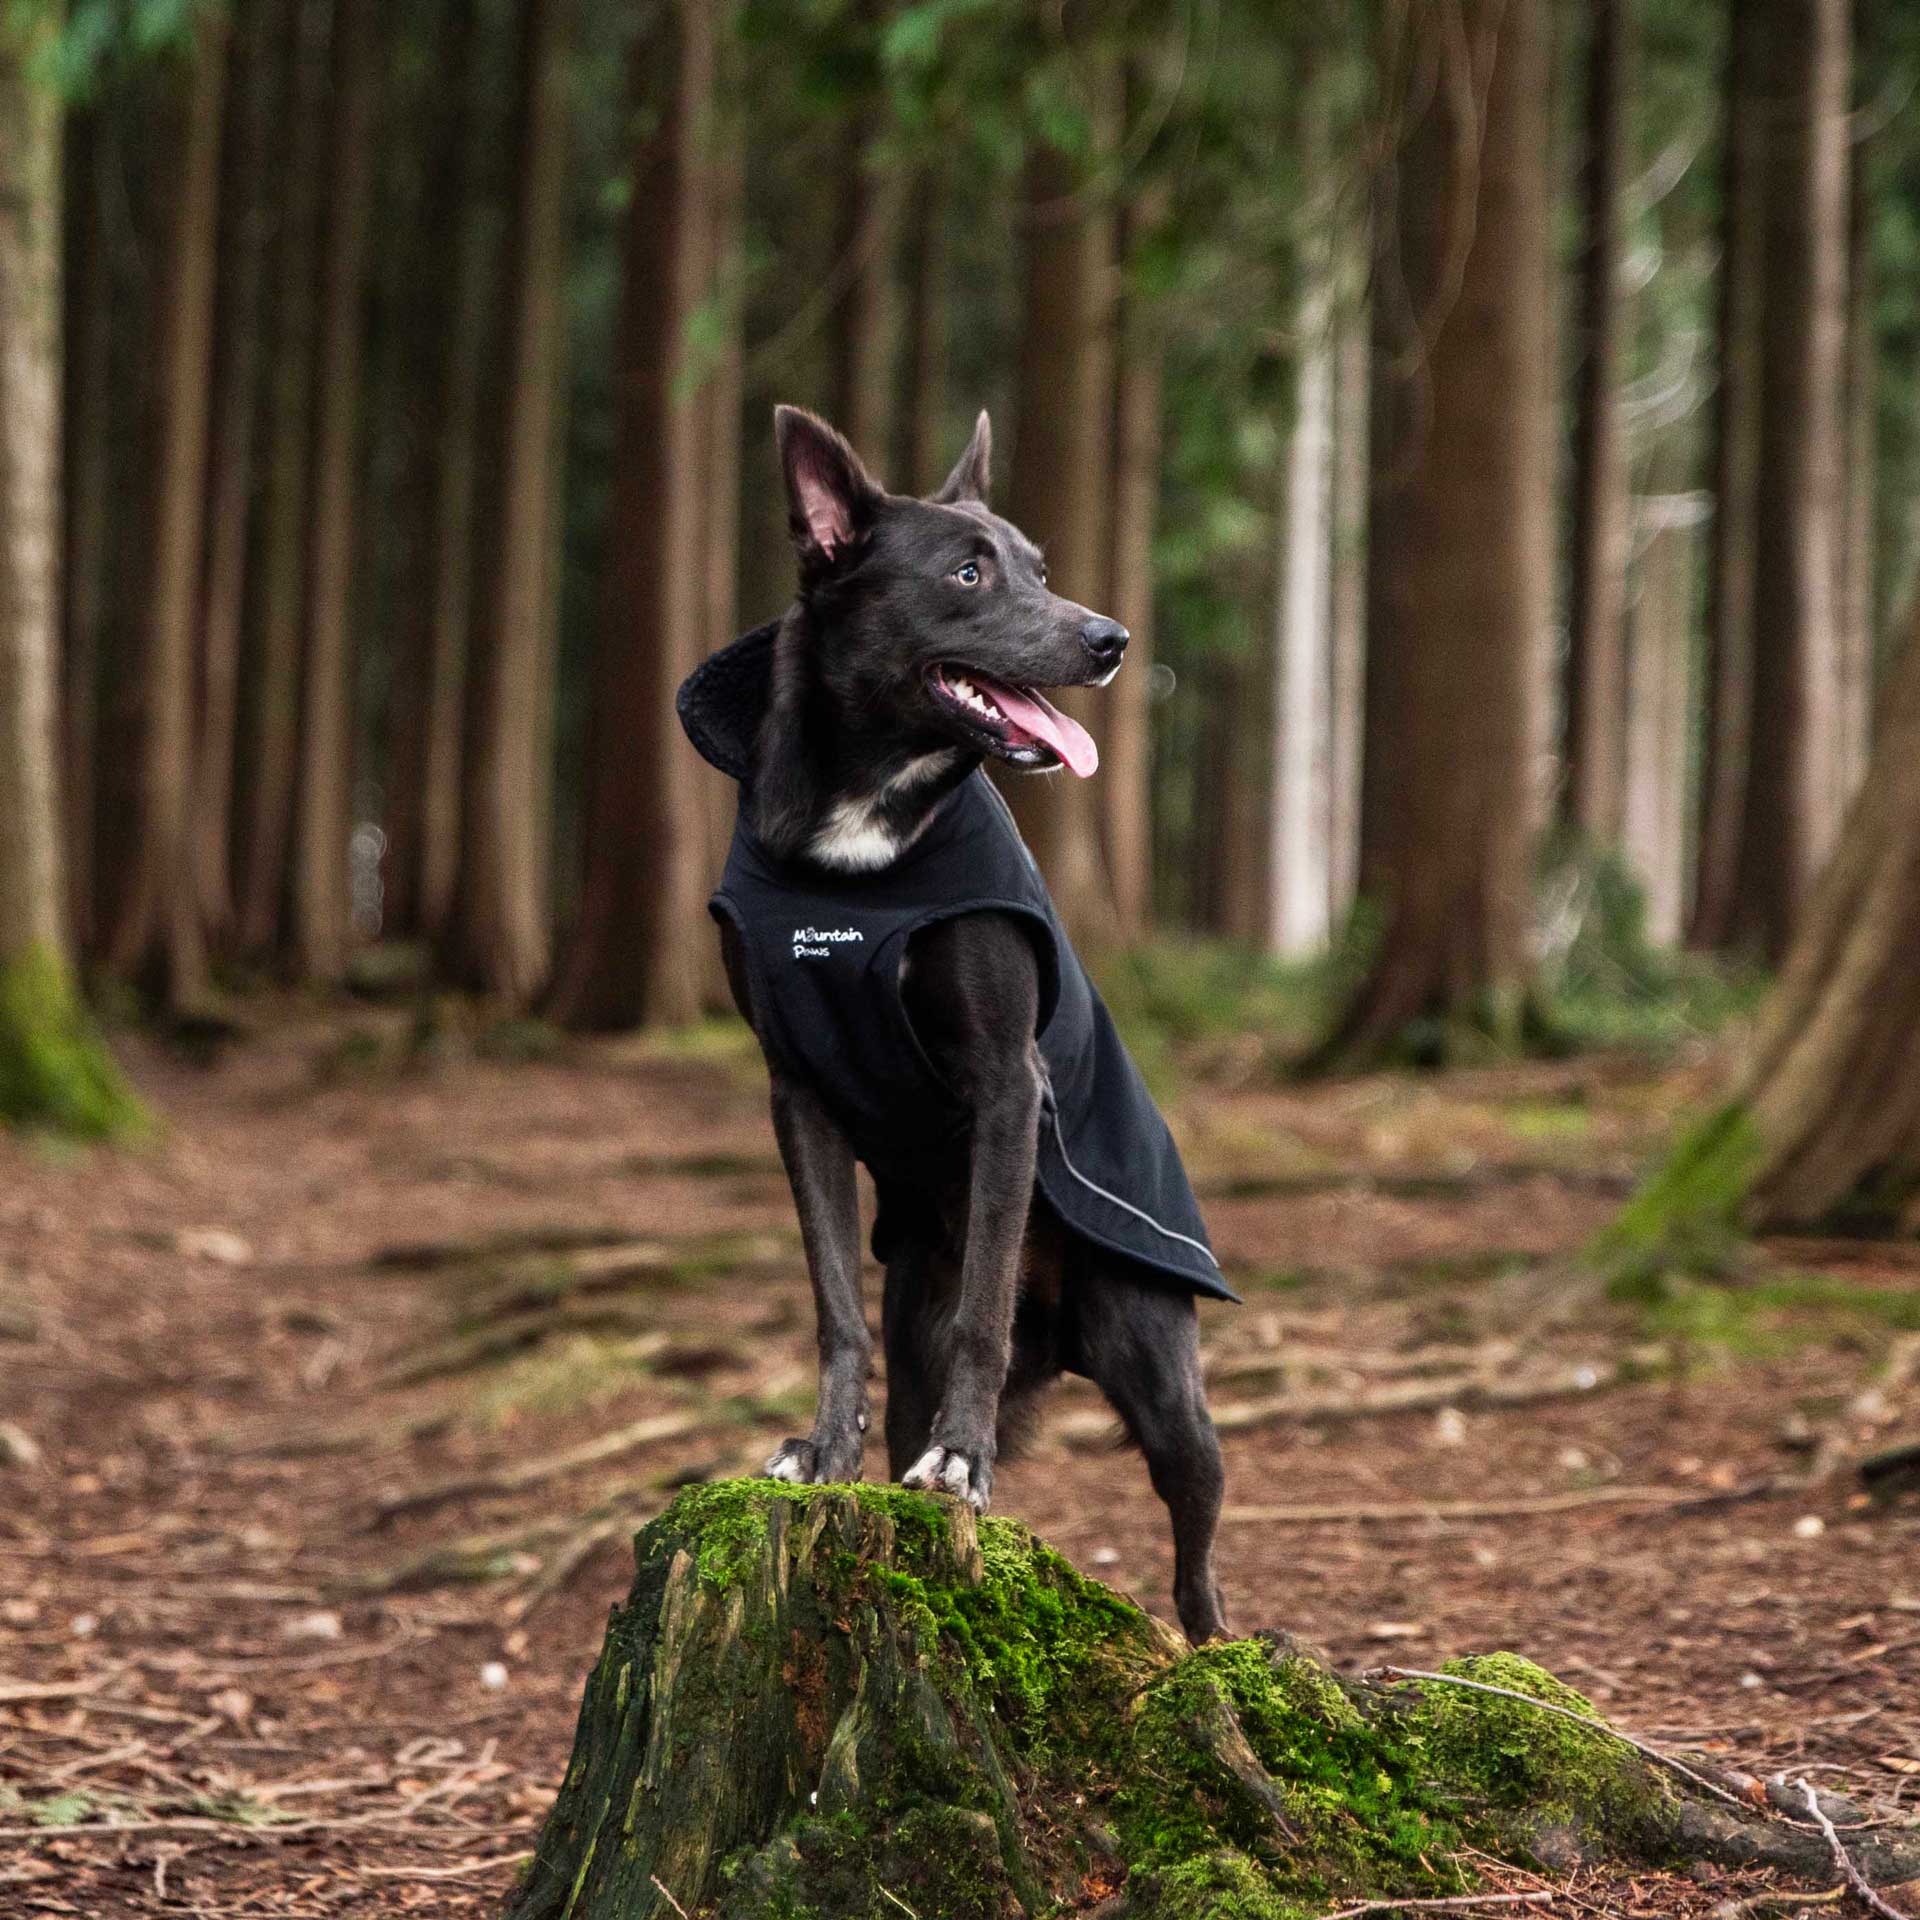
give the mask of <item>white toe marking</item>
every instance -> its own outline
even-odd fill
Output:
[[[917,1488],[927,1488],[934,1484],[941,1467],[942,1449],[936,1447],[928,1450],[903,1476],[903,1484]]]
[[[968,1464],[964,1457],[956,1454],[949,1457],[941,1479],[949,1491],[957,1495],[968,1493],[970,1476]]]
[[[769,1459],[765,1471],[769,1478],[796,1483],[803,1481],[804,1476],[800,1463],[793,1455],[783,1451]]]

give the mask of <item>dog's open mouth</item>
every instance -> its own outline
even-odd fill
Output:
[[[980,735],[991,750],[1018,764],[1036,767],[1063,765],[1081,779],[1092,775],[1098,767],[1098,748],[1086,729],[1031,688],[1016,688],[955,664],[936,665],[930,677],[935,695]]]

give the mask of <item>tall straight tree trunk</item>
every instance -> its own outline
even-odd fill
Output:
[[[1046,551],[1053,590],[1093,607],[1103,591],[1103,520],[1109,507],[1104,482],[1111,458],[1112,272],[1110,220],[1090,201],[1076,164],[1057,149],[1040,144],[1028,156],[1023,189],[1024,285],[1015,436],[1006,514]],[[1006,787],[1019,824],[1052,889],[1055,902],[1074,940],[1096,947],[1111,941],[1116,930],[1098,842],[1098,804],[1088,782],[1064,774],[1009,778]],[[1068,694],[1057,703],[1100,731],[1099,707],[1087,694]]]
[[[1626,660],[1625,594],[1628,558],[1628,477],[1619,395],[1628,322],[1621,287],[1622,220],[1621,186],[1631,147],[1629,70],[1634,0],[1592,0],[1588,13],[1587,87],[1581,168],[1584,229],[1578,272],[1578,351],[1572,475],[1571,597],[1565,696],[1566,779],[1564,810],[1568,822],[1597,847],[1616,844],[1622,828]]]
[[[893,484],[923,496],[939,488],[946,470],[943,436],[947,393],[946,226],[951,188],[944,160],[932,159],[923,164],[914,180],[906,209],[903,237],[903,275],[906,293],[904,391],[895,440]]]
[[[441,23],[442,116],[436,128],[437,160],[423,212],[423,244],[437,264],[430,296],[418,305],[415,376],[432,400],[403,489],[422,562],[407,572],[397,624],[395,679],[388,739],[386,915],[392,930],[440,940],[446,932],[459,876],[467,664],[475,572],[474,528],[483,371],[487,354],[488,252],[477,195],[489,127],[480,106],[482,21],[478,0],[447,0]]]
[[[57,779],[57,692],[61,606],[62,170],[59,102],[37,71],[61,22],[58,7],[0,13],[0,1118],[87,1133],[111,1132],[133,1121],[136,1112],[79,1007],[68,953]]]
[[[1658,946],[1675,945],[1682,931],[1685,883],[1693,541],[1688,527],[1676,523],[1665,496],[1646,502],[1650,522],[1638,566],[1639,590],[1632,606],[1625,706],[1625,780],[1620,844],[1627,863],[1645,890],[1647,935]]]
[[[469,705],[462,862],[452,927],[457,972],[470,983],[519,1004],[529,1003],[545,983],[551,966],[549,855],[554,658],[552,612],[558,589],[555,518],[559,493],[568,211],[568,70],[571,0],[525,0],[514,138],[519,169],[503,280],[506,301],[505,378],[481,548],[482,572]]]
[[[222,157],[220,258],[203,575],[200,602],[201,701],[194,750],[191,856],[198,913],[215,950],[230,940],[235,909],[232,864],[233,799],[241,653],[250,542],[261,337],[261,301],[269,214],[264,183],[281,54],[292,24],[290,7],[275,3],[237,21],[230,61],[229,102]]]
[[[1266,944],[1278,955],[1296,957],[1321,951],[1329,938],[1332,902],[1329,795],[1332,682],[1329,622],[1331,598],[1334,371],[1334,252],[1323,209],[1314,209],[1303,222],[1294,253],[1299,292],[1294,318],[1294,410],[1287,461],[1275,655],[1271,920]],[[1330,141],[1326,75],[1311,69],[1301,76],[1299,144],[1302,177],[1311,184],[1325,178]]]
[[[1734,942],[1771,960],[1783,959],[1837,830],[1841,800],[1837,758],[1840,659],[1836,628],[1847,285],[1848,94],[1849,17],[1846,0],[1768,0],[1758,11],[1764,51],[1765,137],[1764,287],[1761,338],[1763,373],[1757,468],[1752,735],[1732,927]]]
[[[715,48],[713,12],[704,0],[671,0],[636,46],[632,70],[638,139],[627,228],[616,387],[616,454],[608,565],[593,674],[582,906],[558,975],[552,1010],[567,1025],[603,1029],[691,1020],[701,1006],[700,928],[707,876],[707,831],[693,754],[678,733],[672,698],[679,681],[699,657],[706,634],[705,572],[697,561],[702,518],[701,397],[690,379],[688,325],[700,298],[710,242]]]
[[[1333,541],[1330,604],[1331,685],[1329,801],[1329,858],[1332,913],[1337,926],[1352,912],[1358,887],[1366,643],[1366,568],[1368,501],[1368,398],[1370,370],[1368,318],[1356,273],[1338,317],[1335,403]]]
[[[715,90],[709,241],[706,252],[709,305],[717,320],[710,372],[702,390],[705,594],[701,654],[710,654],[735,638],[739,599],[741,454],[743,421],[746,170],[745,126],[737,104],[739,62],[733,6],[717,8]],[[736,812],[736,787],[729,778],[703,763],[695,770],[707,832],[704,873],[716,879],[725,861]],[[724,1011],[733,1005],[718,941],[707,943],[702,995],[709,1010]]]
[[[1722,124],[1721,236],[1716,327],[1719,370],[1713,412],[1710,484],[1714,500],[1708,575],[1706,676],[1700,811],[1689,945],[1706,950],[1724,949],[1732,940],[1752,722],[1755,513],[1762,372],[1760,341],[1765,194],[1759,96],[1761,39],[1754,6],[1729,7]]]
[[[83,957],[92,951],[96,928],[94,859],[99,682],[106,609],[113,441],[111,279],[100,199],[102,117],[97,108],[69,119],[66,131],[66,281],[64,299],[64,528],[61,768],[64,809],[66,892],[72,940]]]
[[[336,0],[326,219],[321,255],[315,376],[313,473],[302,678],[299,796],[293,884],[293,940],[298,972],[308,981],[329,985],[344,979],[352,927],[348,844],[351,827],[355,648],[354,594],[364,335],[362,305],[370,229],[379,69],[376,0]]]
[[[877,82],[863,84],[850,106],[839,148],[834,270],[839,288],[829,316],[829,417],[866,459],[878,464],[888,448],[892,378],[892,253],[898,201],[892,172],[878,166],[878,146],[884,127],[884,105]],[[865,43],[878,37],[886,0],[855,0],[851,30]]]
[[[1876,204],[1873,192],[1874,139],[1856,138],[1851,142],[1847,322],[1843,408],[1845,494],[1842,537],[1839,544],[1840,683],[1836,772],[1843,800],[1850,803],[1865,777],[1870,751],[1876,673],[1874,601],[1878,377],[1873,233]],[[1864,38],[1874,18],[1866,0],[1856,0],[1856,32]],[[1865,65],[1866,47],[1858,54]]]
[[[154,367],[156,419],[149,497],[150,527],[140,654],[142,739],[135,817],[129,824],[130,888],[120,906],[106,957],[114,972],[153,981],[170,1004],[190,1003],[204,992],[207,957],[192,864],[198,594],[201,579],[212,375],[222,116],[226,85],[228,28],[224,14],[201,11],[183,83],[184,104],[175,165],[165,195],[169,213],[163,262],[156,286]]]
[[[1531,1002],[1530,873],[1538,646],[1551,614],[1551,486],[1547,431],[1550,390],[1545,0],[1466,0],[1458,36],[1426,10],[1412,16],[1406,124],[1387,184],[1387,271],[1375,279],[1373,432],[1374,511],[1369,550],[1369,642],[1362,887],[1385,911],[1382,941],[1369,974],[1339,1018],[1322,1059],[1349,1063],[1380,1058],[1422,1033],[1424,1050],[1442,1055],[1463,1028],[1509,1043],[1521,1036]]]
[[[260,958],[283,947],[299,736],[301,655],[315,391],[316,285],[327,96],[327,50],[332,0],[294,0],[295,25],[281,125],[286,128],[287,154],[273,269],[270,374],[263,418],[265,462],[258,647],[248,687],[242,771],[250,799],[242,857],[241,939],[246,952]]]
[[[1123,670],[1105,696],[1099,794],[1102,837],[1116,932],[1125,941],[1144,936],[1151,915],[1152,879],[1150,703],[1154,604],[1153,543],[1157,522],[1162,434],[1162,345],[1139,285],[1141,254],[1166,212],[1166,194],[1150,187],[1137,193],[1119,208],[1114,222],[1115,250],[1121,285],[1114,328],[1111,493],[1108,507],[1108,571],[1101,608],[1128,627],[1131,637]]]

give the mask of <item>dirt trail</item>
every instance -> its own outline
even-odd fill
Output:
[[[394,1070],[390,1032],[287,1017],[209,1070],[136,1049],[130,1064],[170,1124],[153,1149],[111,1156],[0,1141],[0,1913],[80,1915],[452,1915],[494,1911],[564,1761],[581,1679],[626,1573],[625,1538],[682,1480],[742,1470],[808,1417],[812,1344],[804,1278],[753,1062],[732,1042]],[[1174,1104],[1219,1245],[1248,1305],[1206,1310],[1207,1346],[1231,1473],[1222,1573],[1237,1628],[1291,1627],[1351,1664],[1430,1665],[1464,1649],[1522,1648],[1588,1691],[1625,1727],[1910,1806],[1920,1800],[1920,1509],[1866,1506],[1844,1470],[1810,1493],[1747,1493],[1804,1465],[1807,1433],[1899,1431],[1902,1394],[1852,1403],[1920,1322],[1920,1266],[1898,1252],[1837,1265],[1830,1249],[1776,1249],[1744,1294],[1652,1314],[1595,1300],[1557,1266],[1605,1216],[1693,1083],[1618,1060],[1406,1084],[1382,1081],[1300,1092],[1196,1090]],[[1164,1523],[1136,1458],[1106,1449],[1098,1401],[1070,1387],[1031,1455],[1002,1472],[996,1506],[1029,1521],[1089,1570],[1167,1610]],[[1731,1889],[1651,1877],[1568,1887],[1570,1910],[1709,1914]]]

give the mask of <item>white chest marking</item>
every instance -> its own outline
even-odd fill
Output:
[[[891,774],[876,794],[842,799],[835,803],[809,845],[809,853],[822,864],[850,871],[872,871],[892,863],[915,836],[902,834],[884,822],[881,803],[888,796],[904,792],[939,775],[952,765],[955,750],[943,749],[918,756]]]

